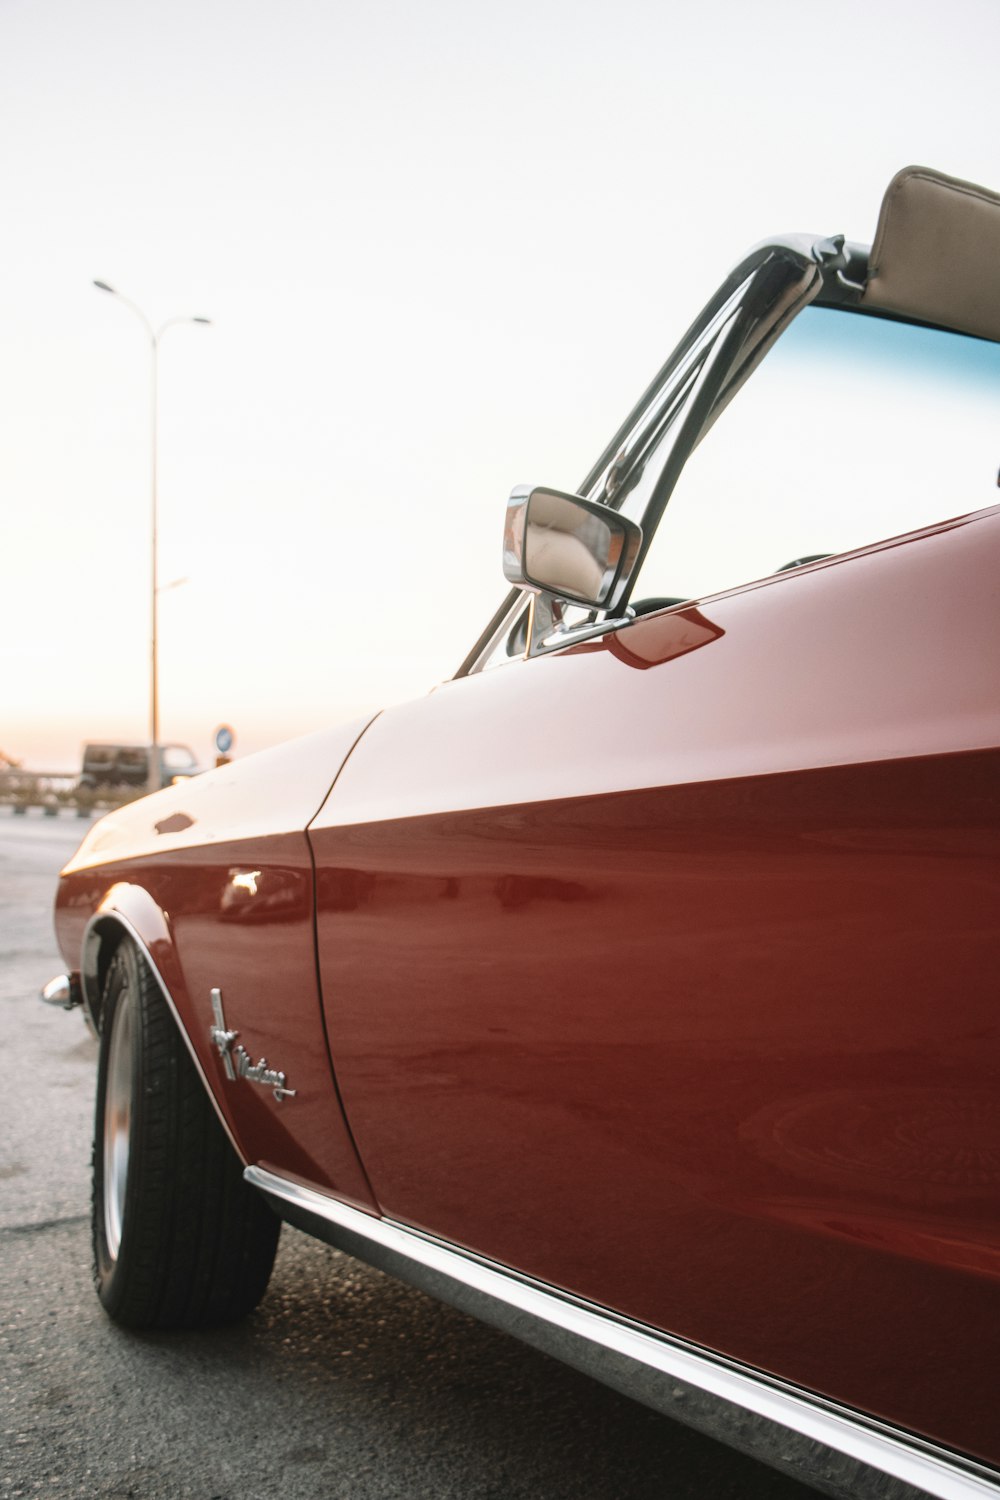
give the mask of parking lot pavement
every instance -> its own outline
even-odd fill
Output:
[[[52,913],[56,874],[78,845],[88,824],[74,817],[47,818],[37,811],[17,818],[7,809],[0,810],[0,1009],[7,1060],[0,1095],[0,1228],[83,1216],[87,1213],[92,1097],[96,1047],[79,1017],[37,1003],[37,993],[42,984],[66,968],[55,944]]]
[[[55,875],[88,826],[77,819],[0,816],[0,999],[6,1055],[0,1119],[0,1497],[92,1500],[481,1500],[805,1500],[811,1492],[640,1407],[483,1325],[286,1228],[270,1289],[257,1313],[236,1328],[216,1332],[142,1336],[121,1331],[105,1317],[91,1289],[88,1220],[90,1132],[95,1049],[80,1018],[39,1005],[36,990],[61,967],[50,924]]]

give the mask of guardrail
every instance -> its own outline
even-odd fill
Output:
[[[63,808],[71,810],[81,817],[87,817],[96,812],[105,812],[145,795],[145,788],[114,787],[94,788],[79,785],[79,774],[70,772],[38,772],[17,768],[0,770],[0,807],[11,807],[15,815],[25,815],[30,808],[40,808],[46,816],[57,816]]]

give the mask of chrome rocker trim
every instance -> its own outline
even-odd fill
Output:
[[[910,1500],[927,1495],[950,1500],[999,1500],[1000,1476],[922,1441],[586,1303],[389,1220],[373,1216],[255,1165],[243,1175],[286,1221],[569,1364],[653,1408],[841,1500],[871,1495],[883,1500]]]

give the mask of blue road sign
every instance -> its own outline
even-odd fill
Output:
[[[231,726],[223,724],[218,727],[215,733],[215,745],[219,754],[227,754],[233,746],[235,739],[235,732]]]

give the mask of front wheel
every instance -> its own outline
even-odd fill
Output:
[[[123,940],[110,963],[103,994],[93,1161],[92,1234],[96,1290],[106,1311],[117,1323],[136,1328],[187,1328],[234,1321],[254,1308],[266,1291],[281,1225],[260,1196],[243,1181],[241,1164],[214,1110],[172,1015],[147,964],[133,944]]]

